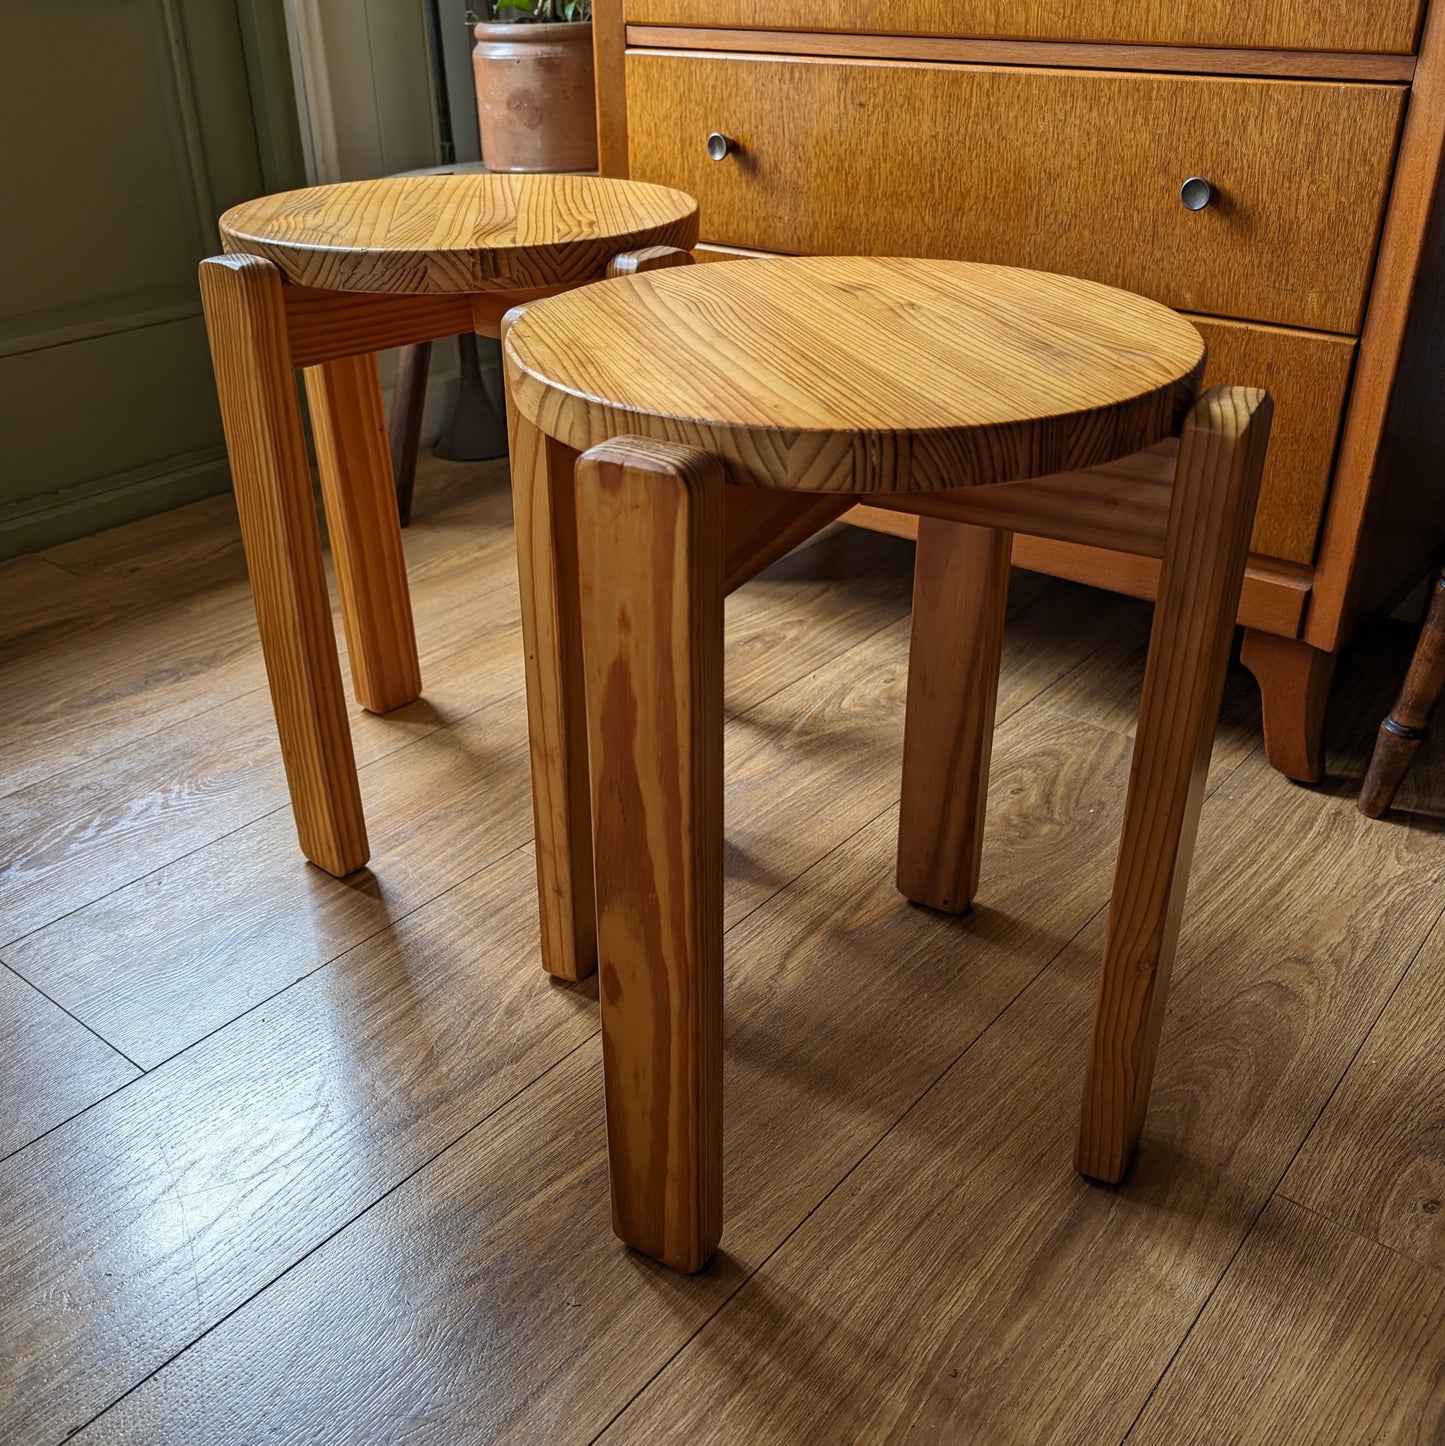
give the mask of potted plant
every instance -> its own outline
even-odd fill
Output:
[[[489,0],[483,18],[467,15],[474,28],[473,62],[483,162],[491,170],[523,172],[588,171],[597,168],[596,112],[590,0]]]

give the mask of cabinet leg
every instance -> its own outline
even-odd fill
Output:
[[[1271,766],[1292,780],[1304,783],[1318,783],[1323,776],[1325,711],[1336,657],[1295,639],[1284,638],[1253,629],[1245,629],[1240,661],[1254,676],[1260,688],[1266,756]]]
[[[924,517],[919,524],[914,584],[897,867],[897,887],[909,900],[948,912],[961,912],[971,904],[978,883],[1009,574],[1011,533]]]
[[[1142,1129],[1240,591],[1272,411],[1268,394],[1247,388],[1218,388],[1201,398],[1184,427],[1166,538],[1089,1055],[1076,1165],[1087,1176],[1114,1183],[1126,1171]]]
[[[578,467],[580,566],[596,864],[601,1016],[614,1229],[627,1244],[682,1271],[699,1271],[713,1253],[721,1234],[722,1018],[722,847],[723,475],[720,463],[703,452],[627,438],[585,452]]]
[[[357,701],[371,713],[385,713],[415,700],[421,692],[420,672],[376,357],[365,354],[324,363],[304,371],[321,483]]]
[[[1424,626],[1399,697],[1393,710],[1382,723],[1359,801],[1359,810],[1371,818],[1379,818],[1389,809],[1397,789],[1422,742],[1428,737],[1428,724],[1445,688],[1445,570],[1436,579]]]
[[[338,877],[364,866],[369,853],[288,340],[280,274],[272,264],[257,257],[229,256],[202,261],[199,276],[239,517],[283,758],[301,847],[309,860]]]

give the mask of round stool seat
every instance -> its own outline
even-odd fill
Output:
[[[697,237],[697,204],[689,195],[661,186],[577,175],[463,174],[395,177],[306,188],[245,202],[222,215],[219,226],[225,252],[265,257],[292,283],[341,292],[424,294],[517,290],[584,283],[597,277],[618,253],[658,244],[690,249]]]
[[[1206,352],[1199,331],[1172,310],[1127,292],[1069,277],[963,262],[837,257],[760,259],[690,267],[614,279],[530,305],[509,329],[503,346],[514,401],[537,428],[579,451],[624,433],[688,444],[724,458],[736,480],[763,487],[831,492],[925,491],[1026,479],[1098,465],[1142,449],[1173,433],[1194,397]]]

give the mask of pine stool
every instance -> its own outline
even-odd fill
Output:
[[[293,373],[303,370],[357,701],[368,711],[384,713],[417,699],[421,685],[375,352],[473,331],[497,337],[501,316],[520,300],[556,294],[612,274],[686,262],[697,235],[696,204],[688,195],[662,187],[574,175],[450,175],[395,178],[311,188],[252,201],[226,212],[219,224],[226,255],[201,262],[200,283],[243,539],[298,835],[306,858],[338,877],[365,865],[369,852]]]
[[[1106,544],[1163,560],[1098,998],[1076,1163],[1085,1175],[1118,1181],[1140,1135],[1268,434],[1272,402],[1260,390],[1214,389],[1192,406],[1205,348],[1195,328],[1165,307],[1098,284],[1020,270],[940,261],[781,258],[702,266],[607,282],[514,312],[503,332],[523,601],[544,962],[555,973],[578,978],[598,961],[614,1229],[630,1245],[684,1271],[705,1265],[721,1234],[722,926],[722,596],[785,534],[795,541],[859,500],[920,514],[897,867],[906,897],[949,912],[967,908],[977,883],[1012,531]],[[1183,428],[1173,487],[1121,473],[1060,476],[1136,453]]]

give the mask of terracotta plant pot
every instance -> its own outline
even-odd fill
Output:
[[[475,25],[473,59],[483,162],[490,170],[516,172],[595,171],[598,161],[591,23],[483,23]]]

